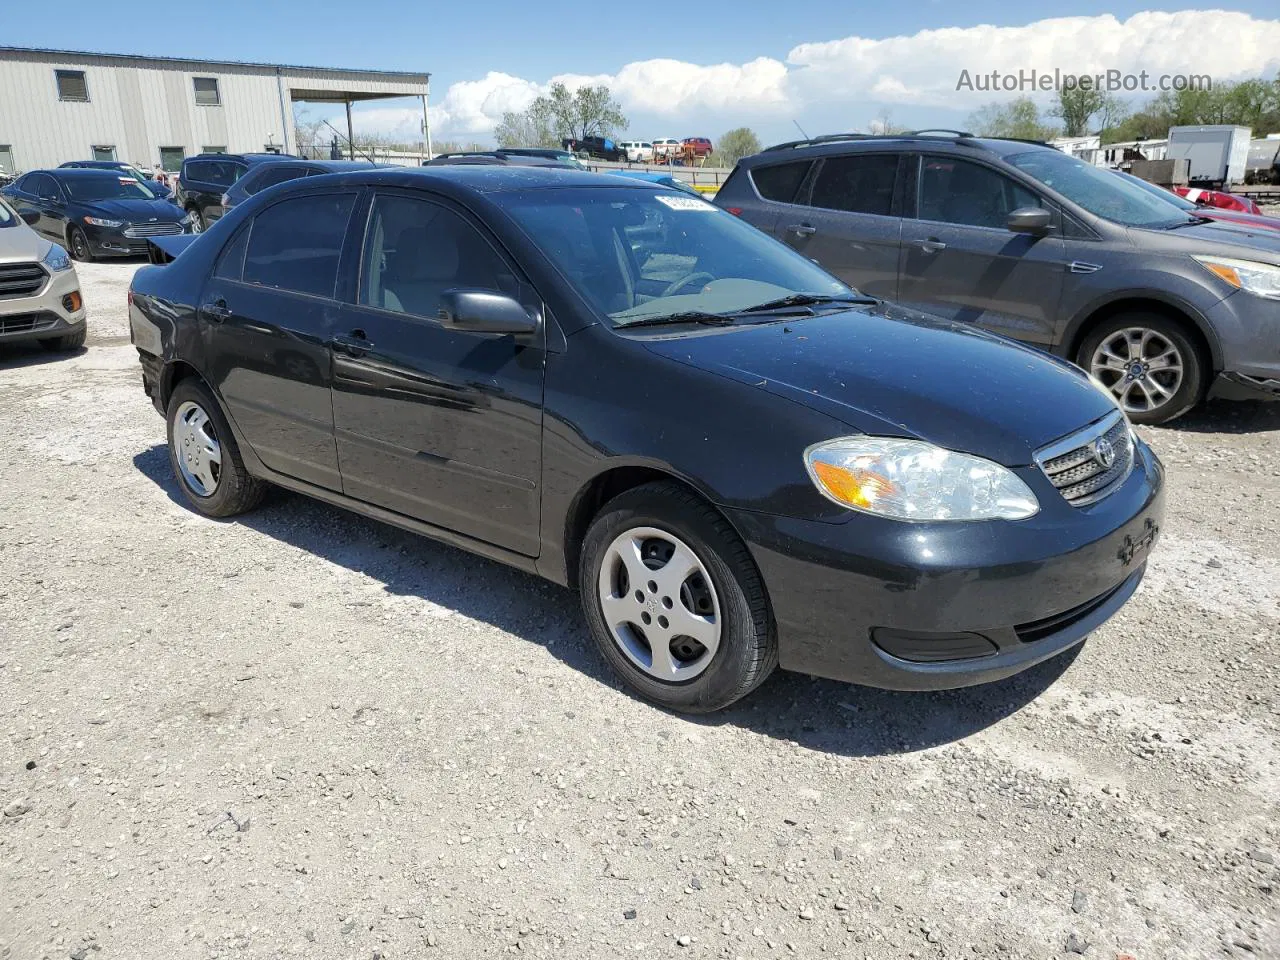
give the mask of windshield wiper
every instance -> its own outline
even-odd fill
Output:
[[[733,323],[733,318],[723,314],[700,311],[682,311],[669,314],[646,317],[628,322],[617,323],[617,327],[628,329],[646,326],[652,326],[688,323],[711,325],[725,325]]]
[[[1197,216],[1190,219],[1173,223],[1168,225],[1163,229],[1170,230],[1193,225],[1199,225],[1212,223],[1214,222],[1212,218],[1201,216]]]
[[[744,314],[766,312],[790,307],[805,306],[833,303],[868,304],[874,304],[878,302],[875,298],[854,295],[850,296],[833,296],[798,293],[742,309],[734,312]]]

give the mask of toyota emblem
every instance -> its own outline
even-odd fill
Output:
[[[1116,459],[1116,453],[1112,444],[1107,438],[1103,437],[1098,439],[1094,445],[1094,456],[1101,466],[1105,469],[1111,468]]]

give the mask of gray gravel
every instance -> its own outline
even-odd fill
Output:
[[[90,349],[71,358],[13,349],[0,359],[0,958],[472,958],[514,953],[542,957],[1139,958],[1280,957],[1280,529],[1280,408],[1214,405],[1171,428],[1143,431],[1168,465],[1171,494],[1167,527],[1139,596],[1076,654],[996,686],[936,695],[895,694],[780,673],[737,709],[699,722],[664,714],[622,693],[590,648],[570,593],[487,561],[282,492],[239,522],[206,521],[180,505],[165,456],[163,423],[145,400],[123,317],[129,264],[80,267],[90,312]]]

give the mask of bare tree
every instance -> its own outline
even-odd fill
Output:
[[[1039,110],[1034,101],[1026,96],[1004,103],[991,103],[971,114],[967,122],[970,129],[982,136],[1037,140],[1046,140],[1055,135],[1057,130],[1041,120]]]
[[[564,84],[554,83],[546,96],[539,96],[525,111],[505,113],[495,132],[500,146],[557,146],[562,139],[580,140],[589,136],[610,136],[617,130],[627,128],[627,120],[607,86],[582,87],[571,93]]]

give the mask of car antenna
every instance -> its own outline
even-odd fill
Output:
[[[810,139],[809,136],[800,125],[797,120],[793,119],[793,123],[802,134],[806,140]]]

